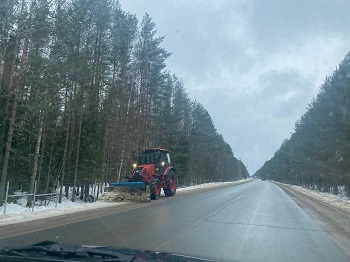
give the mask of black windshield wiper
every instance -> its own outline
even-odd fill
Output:
[[[50,241],[45,241],[37,244],[21,248],[11,248],[0,249],[0,262],[7,261],[15,262],[24,261],[61,261],[59,262],[73,261],[80,262],[78,261],[115,262],[129,262],[136,261],[140,262],[147,261],[187,262],[206,261],[212,261],[214,260],[203,259],[187,256],[168,253],[158,252],[144,250],[122,249],[114,247],[86,247],[78,245],[68,244],[62,244]]]
[[[134,261],[135,257],[135,254],[127,254],[120,252],[117,250],[111,250],[104,248],[97,248],[85,247],[77,245],[61,244],[49,241],[45,241],[34,245],[21,248],[8,249],[4,249],[0,250],[0,260],[3,261],[112,261],[118,261],[128,262]]]

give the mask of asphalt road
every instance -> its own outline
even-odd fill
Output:
[[[43,240],[99,246],[103,245],[171,252],[218,260],[237,261],[350,261],[345,252],[334,242],[325,228],[320,223],[301,208],[281,189],[276,185],[267,181],[254,181],[249,183],[186,196],[165,197],[147,204],[131,204],[107,214],[77,222],[76,218],[72,223],[67,222],[56,227],[43,222],[43,227],[51,227],[43,230],[5,238],[0,236],[0,247],[33,244]],[[29,224],[18,224],[25,233]],[[65,218],[69,222],[69,216]]]

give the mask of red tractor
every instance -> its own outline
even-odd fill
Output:
[[[130,177],[125,177],[122,183],[111,183],[111,185],[114,189],[122,187],[131,189],[130,192],[134,193],[134,188],[137,188],[143,191],[151,200],[159,199],[162,187],[166,196],[171,196],[175,195],[177,186],[176,179],[176,173],[170,159],[170,151],[162,148],[147,148],[140,151],[135,157],[137,162],[133,164],[133,171]],[[111,189],[107,190],[111,192]]]
[[[171,163],[170,156],[170,151],[165,149],[159,148],[147,148],[142,150],[136,157],[138,162],[134,164],[134,169],[131,176],[128,179],[129,182],[142,182],[149,186],[150,190],[150,195],[151,199],[157,199],[160,197],[161,189],[162,188],[166,196],[173,196],[176,192],[176,181],[175,170]]]

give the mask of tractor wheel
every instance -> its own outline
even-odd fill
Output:
[[[166,188],[164,188],[164,192],[166,196],[171,196],[175,195],[176,191],[176,186],[177,188],[176,181],[175,172],[172,170],[166,177]]]
[[[159,199],[161,191],[161,184],[159,179],[157,178],[152,178],[149,182],[151,193],[151,198],[152,200],[156,200]]]

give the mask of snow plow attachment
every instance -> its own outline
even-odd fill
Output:
[[[111,183],[111,186],[116,187],[133,188],[143,189],[143,191],[146,187],[146,185],[142,182],[115,182]]]
[[[144,184],[146,183],[140,182],[112,182],[109,187],[105,187],[104,192],[100,198],[100,200],[107,202],[150,202],[150,192],[149,187]]]

